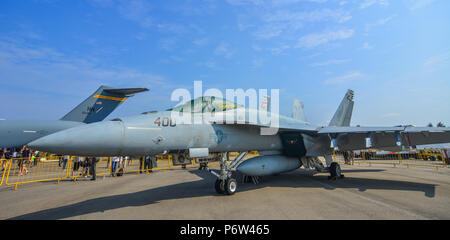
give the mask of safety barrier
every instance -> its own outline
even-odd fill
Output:
[[[0,159],[0,164],[2,169],[1,176],[0,186],[3,185],[3,182],[5,178],[8,161],[7,159]]]
[[[29,183],[52,181],[59,183],[64,180],[73,181],[80,179],[92,177],[91,166],[87,159],[82,157],[78,157],[52,156],[54,157],[34,158],[28,158],[0,159],[2,168],[0,185],[11,186],[17,189],[18,185]],[[447,163],[448,160],[440,150],[429,150],[421,152],[405,152],[397,153],[385,152],[374,150],[361,151],[348,154],[344,152],[334,152],[333,157],[335,161],[354,165],[366,165],[370,166],[379,164],[392,165],[393,167],[404,166],[408,168],[412,166],[432,167],[439,171],[440,168],[446,167],[450,167]],[[155,160],[146,161],[141,158],[129,158],[115,163],[111,157],[103,157],[99,158],[95,165],[96,177],[117,176],[118,172],[125,174],[133,173],[138,174],[147,174],[153,171],[160,171],[172,170],[182,168],[189,168],[198,167],[202,164],[194,158],[191,163],[184,164],[174,164],[171,155],[158,155]],[[249,152],[246,158],[257,156],[259,152]],[[229,156],[231,160],[238,156],[238,153],[230,152]],[[216,165],[220,162],[208,162],[209,165]]]
[[[65,159],[61,158],[49,159],[42,160],[26,158],[16,158],[7,160],[8,169],[3,173],[6,174],[6,179],[4,179],[4,184],[7,186],[15,186],[15,190],[19,184],[47,181],[60,181],[68,176],[69,163],[70,159]]]
[[[57,157],[34,159],[34,162],[29,158],[25,158],[1,159],[1,164],[5,166],[1,173],[2,177],[0,185],[11,186],[16,190],[18,186],[22,184],[53,181],[59,183],[64,180],[73,181],[80,179],[92,177],[91,164],[85,157]],[[160,156],[156,159],[156,166],[148,161],[141,158],[125,158],[118,162],[114,162],[112,157],[103,157],[99,158],[95,165],[96,177],[116,176],[119,171],[124,174],[132,173],[143,174],[148,174],[151,172],[161,170],[172,170],[180,168],[188,168],[199,167],[201,164],[194,160],[189,164],[174,165],[170,156]],[[209,165],[215,165],[215,162],[210,162]]]
[[[373,150],[369,150],[350,152],[335,151],[333,154],[334,161],[346,164],[359,166],[364,165],[371,167],[373,165],[390,165],[394,167],[401,167],[403,166],[407,168],[414,166],[421,167],[428,167],[435,168],[437,172],[442,168],[450,168],[449,164],[449,160],[443,152],[439,149],[432,149],[416,150],[397,152],[390,152],[379,150]]]

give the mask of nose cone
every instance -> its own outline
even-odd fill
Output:
[[[87,156],[112,156],[120,154],[124,137],[124,128],[122,122],[118,121],[108,121],[106,122],[94,123],[68,129],[40,138],[28,144],[30,148],[46,152],[68,155]]]

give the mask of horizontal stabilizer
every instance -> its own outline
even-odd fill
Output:
[[[106,89],[103,91],[113,94],[122,94],[126,96],[132,95],[137,93],[149,91],[149,89],[145,88],[124,88],[122,89]]]

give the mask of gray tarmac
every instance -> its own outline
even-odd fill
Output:
[[[96,182],[81,178],[76,182],[71,181],[35,183],[20,185],[15,192],[9,187],[0,187],[0,219],[73,219],[77,220],[92,219],[232,219],[240,220],[253,219],[410,219],[450,219],[450,168],[438,169],[421,167],[407,168],[395,168],[389,165],[365,166],[350,166],[341,164],[346,178],[334,181],[327,179],[327,173],[313,174],[309,171],[301,169],[288,173],[263,178],[262,183],[255,185],[251,183],[241,183],[237,192],[234,196],[217,195],[214,189],[215,178],[208,172],[194,169],[178,169],[155,172],[148,174],[130,174],[120,177],[99,177]]]

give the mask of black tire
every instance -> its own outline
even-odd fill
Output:
[[[335,162],[333,162],[332,164],[331,162],[330,169],[330,174],[332,178],[341,178],[343,177],[341,169],[339,164]]]
[[[224,189],[224,185],[222,180],[218,179],[217,179],[215,183],[215,189],[218,194],[224,194],[225,190]]]
[[[233,195],[237,190],[237,181],[235,179],[231,178],[227,180],[226,179],[225,190],[226,194],[229,195]]]

